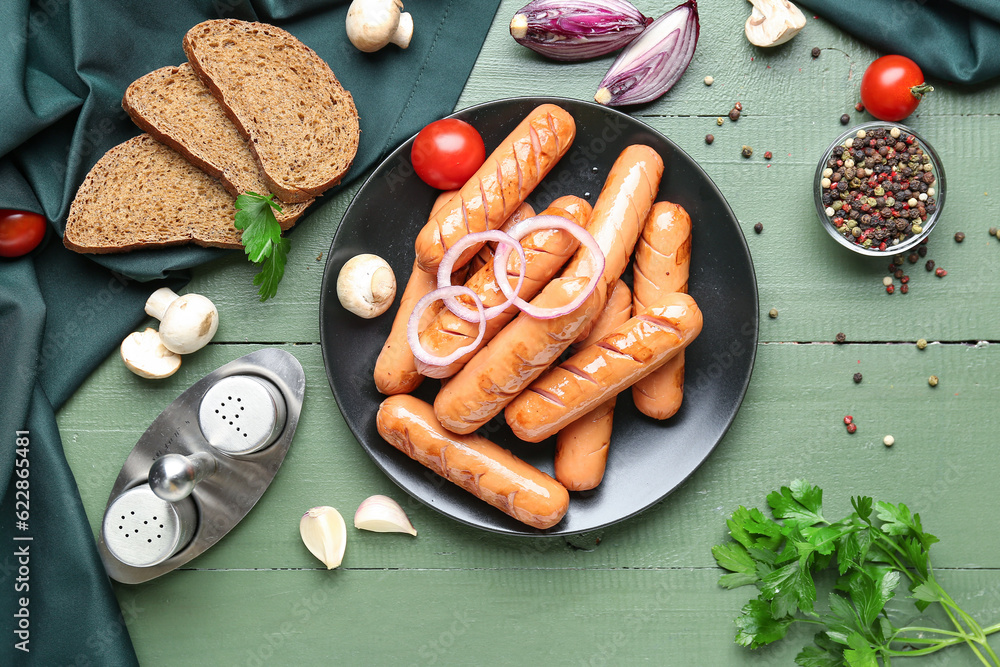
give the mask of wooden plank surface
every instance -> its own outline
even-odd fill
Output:
[[[949,184],[946,209],[927,255],[950,272],[942,280],[909,263],[911,293],[886,295],[881,282],[888,262],[857,257],[836,245],[818,225],[810,191],[816,159],[842,128],[840,114],[868,120],[853,110],[860,73],[877,52],[817,19],[788,44],[768,52],[749,46],[741,31],[750,4],[705,0],[699,4],[702,30],[695,61],[675,89],[660,101],[629,112],[671,138],[703,166],[725,195],[742,225],[755,262],[762,314],[757,361],[749,392],[734,425],[707,462],[677,491],[643,514],[598,533],[566,539],[520,539],[490,535],[458,524],[406,496],[372,465],[340,417],[325,376],[320,347],[318,305],[323,268],[335,229],[360,183],[329,195],[293,234],[288,268],[277,299],[261,305],[250,282],[255,271],[236,253],[199,270],[188,288],[214,299],[222,318],[215,344],[186,358],[178,375],[160,383],[131,376],[113,354],[58,414],[64,445],[95,533],[114,479],[126,455],[155,416],[188,386],[222,364],[264,346],[282,346],[306,368],[307,395],[298,433],[281,472],[252,513],[218,545],[183,569],[146,585],[116,587],[142,664],[222,664],[565,664],[788,665],[810,633],[798,630],[782,648],[750,653],[732,643],[732,620],[750,592],[720,590],[710,548],[725,537],[724,518],[738,505],[762,506],[767,492],[800,476],[824,487],[830,514],[847,513],[849,495],[863,493],[910,504],[941,540],[933,555],[953,592],[985,624],[1000,621],[1000,536],[980,523],[999,512],[996,401],[1000,393],[1000,242],[987,236],[1000,165],[985,155],[1000,137],[997,89],[964,90],[942,83],[908,122],[932,142],[945,162]],[[611,59],[555,65],[512,43],[506,23],[523,2],[504,0],[458,107],[518,95],[558,95],[588,100]],[[362,499],[383,492],[402,502],[420,533],[417,538],[350,531],[342,570],[324,571],[300,543],[297,527],[300,513],[319,503],[338,506],[348,520]],[[971,653],[954,648],[940,664],[974,665]],[[738,99],[745,107],[741,120],[715,125]],[[674,2],[636,3],[654,17]],[[851,437],[840,421],[846,413],[855,416],[860,430]],[[755,149],[749,161],[738,154],[744,143]],[[891,450],[880,444],[885,433],[897,438]],[[950,238],[957,229],[969,235],[962,245]],[[932,342],[923,352],[912,344],[920,337]],[[846,345],[830,343],[839,331],[847,335]],[[942,381],[933,389],[926,382],[932,373]]]

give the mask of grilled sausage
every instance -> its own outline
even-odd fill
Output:
[[[413,392],[423,380],[423,376],[418,372],[414,358],[407,340],[407,330],[409,318],[417,301],[436,287],[436,276],[420,269],[415,260],[414,265],[400,300],[400,304],[393,321],[390,333],[377,359],[374,371],[374,381],[379,392],[388,395]],[[453,197],[458,191],[445,191],[439,194],[432,206],[431,215]],[[426,321],[430,321],[437,311],[429,308],[425,313]]]
[[[387,442],[418,462],[521,522],[541,530],[558,524],[568,510],[569,496],[565,488],[547,475],[486,438],[476,435],[457,435],[444,429],[437,420],[430,405],[412,396],[399,395],[386,398],[379,407],[376,420],[378,432]]]
[[[649,307],[607,336],[547,372],[509,404],[504,415],[516,437],[531,442],[541,441],[661,366],[700,333],[702,325],[702,313],[690,296],[679,292],[667,296],[659,303]]]
[[[529,300],[535,296],[577,249],[579,241],[569,233],[561,230],[541,230],[525,237],[522,242],[526,258],[525,278],[519,294],[522,299]],[[442,308],[437,315],[420,333],[420,343],[430,354],[443,357],[472,342],[478,336],[478,323],[464,321],[446,308]],[[448,366],[432,366],[417,360],[415,368],[428,377],[442,378],[454,375],[518,313],[518,308],[512,304],[506,311],[487,321],[485,334],[480,346]],[[497,284],[493,263],[489,262],[464,284],[482,299],[485,309],[502,303],[506,298]],[[590,214],[592,206],[580,197],[566,196],[557,199],[544,211],[543,215],[560,215],[583,226]],[[508,274],[512,286],[516,284],[520,260],[513,252],[508,261]],[[459,297],[460,301],[472,308],[471,299]]]
[[[613,419],[617,396],[613,396],[589,412],[566,426],[557,433],[554,471],[556,479],[570,491],[583,491],[595,488],[600,484],[605,471],[613,426]],[[608,298],[607,304],[595,323],[590,336],[582,347],[595,342],[626,322],[631,315],[632,297],[628,286],[619,279]]]
[[[669,202],[658,202],[653,206],[636,249],[634,264],[634,312],[641,312],[648,304],[656,302],[665,295],[674,292],[687,292],[691,253],[691,218],[682,206]],[[659,369],[637,382],[632,388],[633,402],[642,413],[656,419],[668,419],[679,410],[683,397],[685,365],[685,352],[682,350]]]
[[[468,233],[498,228],[526,198],[568,149],[576,134],[575,122],[570,114],[556,105],[543,104],[533,110],[490,155],[482,166],[460,190],[458,195],[429,220],[416,238],[415,247],[418,263],[425,271],[436,271],[446,250]],[[466,249],[456,262],[455,267],[463,266],[478,252],[479,246],[473,245]]]
[[[539,320],[521,313],[484,348],[480,350],[438,395],[434,404],[437,417],[446,428],[459,433],[470,433],[497,414],[541,373],[575,340],[589,333],[595,317],[605,306],[608,288],[625,268],[657,191],[663,167],[662,158],[648,146],[631,145],[618,156],[607,177],[587,227],[605,256],[605,268],[590,298],[574,312],[553,319]],[[566,266],[560,277],[549,283],[531,303],[542,308],[564,307],[586,288],[596,270],[591,252],[582,246]]]

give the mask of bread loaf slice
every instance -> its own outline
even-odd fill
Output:
[[[172,148],[208,174],[219,179],[233,197],[248,191],[266,195],[270,190],[245,140],[208,89],[194,73],[188,62],[176,67],[169,66],[158,69],[138,79],[128,87],[121,104],[137,125],[156,139]],[[283,230],[290,229],[313,200],[300,203],[286,204],[275,215]]]
[[[234,227],[235,199],[219,182],[187,161],[183,156],[146,134],[141,134],[109,150],[88,173],[71,204],[64,236],[64,245],[71,250],[88,253],[115,253],[148,248],[194,243],[208,247],[241,248],[241,232]]]
[[[272,191],[284,202],[299,202],[318,195],[339,182],[349,168],[357,151],[359,132],[357,112],[351,94],[342,87],[327,64],[310,49],[288,32],[270,25],[229,19],[203,21],[189,30],[183,39],[183,48],[195,72],[208,87],[249,143]]]

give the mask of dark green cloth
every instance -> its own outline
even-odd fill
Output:
[[[994,0],[838,0],[795,0],[804,11],[809,10],[887,54],[905,55],[919,64],[926,77],[966,84],[982,83],[1000,76],[1000,2]]]
[[[163,284],[180,289],[192,268],[227,252],[189,247],[117,255],[81,256],[63,249],[60,237],[74,192],[89,169],[107,149],[139,132],[119,106],[126,85],[151,69],[185,61],[180,42],[186,30],[204,19],[233,18],[271,22],[291,31],[327,61],[357,102],[362,133],[358,156],[344,183],[360,176],[381,157],[429,121],[452,112],[494,16],[500,0],[406,0],[415,22],[414,38],[406,51],[391,45],[376,54],[362,54],[347,41],[344,29],[347,0],[130,0],[6,0],[0,4],[0,120],[0,207],[39,212],[52,222],[49,237],[39,250],[18,260],[0,262],[0,524],[0,664],[136,665],[136,658],[126,631],[130,609],[122,617],[106,576],[65,455],[53,414],[104,358],[144,319],[143,305],[148,294]],[[15,464],[16,431],[29,431],[27,482],[16,474],[25,464]],[[19,522],[16,492],[27,490],[31,499],[25,528]],[[18,650],[15,629],[27,623],[29,653]],[[14,616],[22,607],[20,598],[27,598],[27,622]]]

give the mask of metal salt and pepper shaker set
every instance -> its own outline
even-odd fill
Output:
[[[295,357],[278,349],[266,349],[246,355],[214,371],[187,390],[160,414],[132,450],[113,488],[104,517],[99,548],[110,577],[125,583],[138,583],[159,576],[194,558],[218,541],[246,515],[266,489],[283,461],[297,424],[304,392],[304,372]]]

